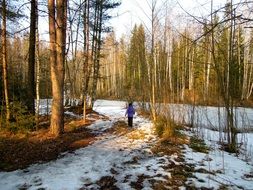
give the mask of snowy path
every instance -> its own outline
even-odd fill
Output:
[[[54,190],[73,189],[98,189],[102,186],[114,186],[114,189],[132,189],[132,185],[137,182],[141,176],[145,176],[141,183],[142,189],[152,189],[151,184],[154,179],[159,180],[166,180],[171,175],[163,170],[163,166],[167,165],[169,161],[169,157],[157,157],[153,155],[150,149],[153,144],[157,141],[156,137],[153,133],[152,124],[147,120],[137,116],[134,120],[134,129],[128,133],[123,135],[112,134],[104,132],[103,135],[99,136],[96,142],[89,146],[78,150],[72,153],[66,153],[61,155],[57,160],[42,164],[38,164],[32,165],[26,169],[22,170],[18,170],[11,172],[0,172],[0,189],[8,190],[17,189],[50,189]],[[98,101],[95,106],[97,111],[110,117],[111,121],[104,121],[100,120],[88,127],[96,132],[102,133],[106,129],[112,127],[113,123],[123,118],[125,110],[124,108],[125,104],[121,102],[116,102],[114,106],[108,105],[112,102],[102,101]],[[137,134],[141,134],[142,138],[131,138]]]

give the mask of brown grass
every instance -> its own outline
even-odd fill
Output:
[[[125,121],[118,120],[120,121],[115,122],[112,128],[108,129],[107,132],[119,135],[123,135],[128,133],[131,129],[131,127],[130,129]]]
[[[94,142],[96,136],[90,132],[91,131],[85,127],[92,123],[98,118],[106,118],[93,112],[92,120],[88,120],[84,121],[76,118],[66,117],[64,129],[65,133],[58,137],[53,136],[49,132],[49,122],[44,119],[43,126],[40,130],[33,132],[22,134],[23,133],[14,134],[10,132],[4,130],[0,131],[0,170],[9,171],[20,169],[24,168],[32,164],[39,162],[44,162],[52,160],[57,159],[61,152],[72,151],[79,148],[84,147]]]
[[[136,140],[140,139],[144,139],[146,135],[144,131],[142,130],[135,130],[131,132],[126,136],[130,139]]]

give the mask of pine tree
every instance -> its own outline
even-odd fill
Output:
[[[99,73],[101,55],[102,37],[102,32],[107,31],[107,29],[103,27],[104,22],[111,18],[110,17],[107,12],[107,11],[117,7],[121,4],[118,2],[113,2],[109,0],[96,0],[94,3],[94,12],[92,38],[92,44],[91,57],[93,64],[93,73],[92,78],[93,76],[92,87],[91,97],[92,99],[92,107],[96,97],[97,83],[98,83]]]
[[[31,4],[30,23],[30,30],[29,45],[29,49],[28,68],[28,79],[27,83],[28,89],[27,87],[28,92],[27,103],[28,110],[31,114],[35,115],[35,55],[36,37],[36,30],[37,12],[37,1],[35,0],[31,0]]]
[[[50,60],[51,70],[52,92],[53,98],[52,105],[52,109],[51,122],[50,127],[51,133],[58,136],[64,132],[64,111],[63,107],[64,89],[64,77],[65,71],[64,67],[65,61],[66,36],[67,5],[67,1],[63,0],[56,1],[56,5],[54,0],[48,0],[49,20],[49,25],[50,47]]]

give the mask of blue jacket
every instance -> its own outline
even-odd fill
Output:
[[[126,114],[124,114],[129,116],[127,117],[133,117],[135,113],[135,108],[134,110],[133,106],[129,106],[126,111]]]

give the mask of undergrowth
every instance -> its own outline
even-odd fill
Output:
[[[157,134],[161,139],[162,142],[166,144],[166,143],[181,144],[187,143],[185,135],[183,135],[180,131],[183,127],[179,125],[178,125],[171,119],[167,117],[163,116],[159,116],[155,122],[154,124],[155,126],[155,130]]]
[[[154,123],[155,127],[156,134],[160,137],[160,141],[152,148],[152,152],[159,155],[168,155],[166,156],[177,155],[174,160],[179,164],[174,164],[176,163],[172,162],[165,167],[163,168],[167,171],[170,172],[171,176],[169,179],[163,182],[156,184],[155,184],[153,189],[167,189],[167,187],[171,187],[171,189],[179,189],[179,187],[184,186],[188,176],[191,176],[192,171],[189,171],[189,167],[185,164],[184,157],[182,154],[182,145],[188,143],[188,140],[186,136],[180,130],[184,127],[179,125],[178,125],[170,118],[163,116],[159,116]]]
[[[208,153],[209,151],[209,149],[202,138],[201,140],[200,138],[196,136],[192,136],[190,139],[190,142],[189,147],[193,149],[193,150],[197,152]]]
[[[11,104],[10,108],[11,114],[10,113],[11,117],[10,120],[7,122],[5,118],[5,113],[2,113],[1,116],[0,120],[1,124],[1,129],[9,131],[13,133],[22,132],[26,132],[35,130],[35,117],[27,111],[26,107],[24,107],[21,103],[17,102],[15,102]]]
[[[155,129],[158,136],[165,139],[168,139],[174,136],[176,127],[176,125],[173,121],[168,118],[164,116],[159,116],[156,120],[154,124],[155,124]]]

